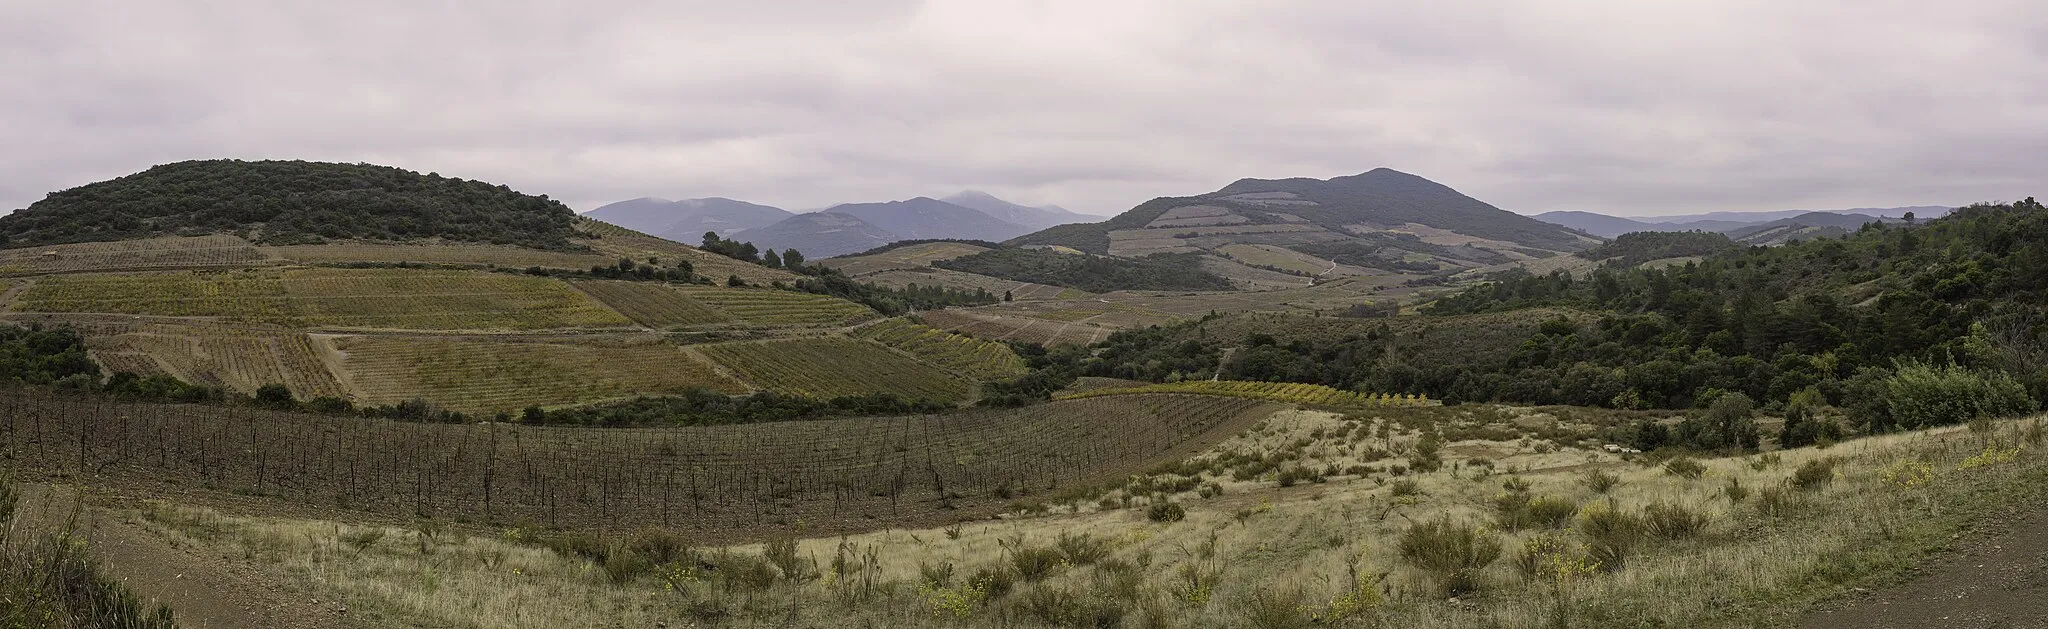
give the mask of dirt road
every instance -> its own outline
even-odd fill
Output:
[[[1957,550],[1924,566],[1912,581],[1846,601],[1840,608],[1811,614],[1802,625],[1807,629],[2048,629],[2048,509],[2036,509],[2027,514],[2006,520],[1990,531],[1965,540]]]
[[[79,531],[102,566],[146,602],[160,602],[169,606],[183,629],[342,629],[353,626],[345,621],[346,609],[334,601],[319,601],[288,586],[284,580],[238,559],[205,553],[193,547],[181,547],[133,522],[89,505],[76,512]],[[46,485],[22,485],[24,497],[15,525],[17,531],[58,531],[72,517],[79,493]]]

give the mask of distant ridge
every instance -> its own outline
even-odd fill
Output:
[[[589,217],[679,242],[700,242],[703,233],[712,231],[727,236],[742,230],[762,227],[789,218],[793,214],[780,208],[719,197],[712,197],[671,201],[650,197],[608,204],[586,213]]]
[[[1058,226],[1016,238],[1009,244],[1066,246],[1086,252],[1122,256],[1141,256],[1157,253],[1209,253],[1218,256],[1250,255],[1252,262],[1296,256],[1307,262],[1344,258],[1347,265],[1415,273],[1475,268],[1582,250],[1600,241],[1559,226],[1503,210],[1422,177],[1381,167],[1361,174],[1327,179],[1240,179],[1217,191],[1196,196],[1156,198],[1103,222]],[[1264,255],[1245,247],[1268,247]]]
[[[1952,208],[1941,206],[1908,206],[1887,208],[1857,208],[1838,210],[1798,210],[1743,212],[1727,212],[1657,217],[1626,217],[1579,211],[1555,211],[1536,215],[1532,218],[1608,238],[1635,231],[1703,231],[1727,233],[1739,239],[1743,237],[1736,232],[1767,225],[1787,225],[1783,221],[1807,227],[1833,227],[1851,229],[1877,218],[1898,220],[1908,213],[1913,213],[1916,219],[1926,220],[1945,216]]]
[[[1001,241],[1029,232],[1032,228],[998,218],[983,210],[929,197],[917,197],[898,201],[838,204],[820,212],[798,214],[770,225],[736,232],[730,238],[753,242],[760,248],[787,249],[793,247],[814,258],[819,258],[861,252],[894,242],[909,240],[944,240]],[[1042,222],[1061,220],[1056,212],[1013,204],[983,193],[962,193],[969,202],[997,209],[998,213],[1021,216]]]

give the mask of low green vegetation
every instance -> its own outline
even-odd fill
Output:
[[[707,390],[696,390],[673,396],[637,398],[632,400],[551,410],[529,407],[517,418],[520,422],[533,425],[564,425],[613,427],[634,426],[695,426],[823,419],[838,417],[927,414],[942,412],[956,408],[952,404],[907,399],[891,393],[876,393],[821,399],[765,391],[735,396]]]
[[[1187,291],[1214,290],[1230,290],[1234,287],[1227,279],[1201,269],[1199,256],[1191,254],[1156,254],[1140,258],[1118,258],[1105,256],[1064,254],[1046,249],[1004,248],[932,263],[938,268],[971,273],[1017,281],[1068,287],[1099,293],[1123,290]]]
[[[1613,261],[1625,267],[1631,267],[1650,261],[1670,258],[1712,255],[1737,248],[1737,244],[1724,234],[1716,232],[1692,231],[1674,232],[1636,232],[1623,234],[1606,243],[1574,254],[1585,259],[1600,261]]]

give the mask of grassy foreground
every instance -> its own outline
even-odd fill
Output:
[[[201,509],[155,504],[132,515],[171,536],[279,567],[342,599],[374,626],[493,627],[619,626],[922,627],[1641,627],[1788,626],[1817,600],[1890,580],[2007,507],[2031,504],[2048,484],[2042,417],[1860,439],[1841,444],[1729,458],[1634,464],[1608,453],[1530,440],[1450,443],[1437,471],[1329,477],[1282,488],[1253,481],[1226,484],[1201,499],[1178,493],[1178,509],[1139,503],[1059,516],[1016,518],[949,527],[723,548],[690,548],[686,540],[653,533],[607,540],[526,529],[462,533],[433,526],[366,527],[314,521],[231,517]],[[1296,448],[1344,450],[1326,425],[1345,422],[1328,414],[1304,413],[1299,439],[1259,439]],[[1399,454],[1415,446],[1394,428],[1382,443]],[[1481,445],[1493,456],[1461,458]]]

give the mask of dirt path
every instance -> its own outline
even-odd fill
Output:
[[[1966,539],[1958,549],[1922,567],[1913,581],[1860,596],[1835,609],[1810,614],[1801,625],[1807,629],[2037,629],[2048,627],[2048,509],[2036,509],[2022,516],[2006,519],[1975,539]]]
[[[334,601],[318,600],[285,584],[284,580],[244,562],[180,546],[119,515],[89,506],[77,512],[78,530],[105,569],[145,601],[169,605],[182,629],[342,629],[353,626],[345,621],[346,609]],[[18,530],[58,531],[73,514],[77,492],[45,485],[23,485],[24,497],[15,525]]]

